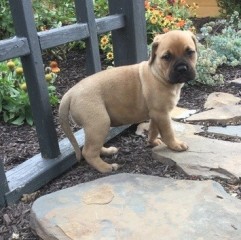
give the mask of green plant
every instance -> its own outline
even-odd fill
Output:
[[[219,67],[220,67],[224,64],[234,67],[235,66],[241,65],[241,24],[239,21],[239,12],[234,12],[229,19],[218,20],[215,22],[210,22],[206,24],[201,28],[201,32],[203,39],[203,44],[199,44],[199,54],[197,68],[197,77],[196,81],[205,84],[211,85],[215,85],[219,84],[223,82],[223,76],[217,73]]]
[[[8,0],[1,0],[0,9],[0,40],[6,38],[7,38],[14,35],[14,31],[12,19],[9,6]]]
[[[227,60],[225,56],[219,57],[217,51],[214,50],[203,45],[199,43],[198,46],[198,57],[197,64],[196,68],[197,72],[196,82],[194,83],[199,83],[207,85],[215,85],[222,84],[224,79],[222,74],[218,74],[217,71],[218,67],[219,67],[227,62]]]
[[[240,0],[217,0],[217,4],[220,9],[220,13],[222,17],[226,17],[232,15],[234,11],[237,11],[240,15],[241,13],[241,4]]]
[[[31,111],[30,104],[27,92],[27,87],[23,73],[23,70],[20,63],[19,59],[16,59],[0,63],[0,116],[0,120],[13,124],[20,125],[26,122],[32,126],[33,122]],[[48,89],[49,93],[50,101],[52,105],[56,105],[59,101],[56,95],[56,90],[53,84],[57,76],[57,74],[53,72],[51,67],[48,67],[45,77],[48,84]],[[53,69],[53,71],[57,71],[56,65]]]
[[[108,7],[108,3],[107,0],[94,0],[94,9],[95,15],[97,18],[107,16],[109,13]]]

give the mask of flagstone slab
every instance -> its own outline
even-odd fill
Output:
[[[239,126],[230,126],[222,127],[214,126],[208,127],[207,132],[212,133],[228,136],[233,137],[240,137],[241,139],[241,125],[237,125]]]
[[[224,106],[229,105],[233,105],[238,104],[241,100],[241,98],[235,96],[231,94],[222,92],[212,92],[208,97],[204,105],[205,110],[206,109],[210,109]]]
[[[198,121],[217,122],[224,123],[240,121],[241,119],[241,105],[225,105],[227,106],[220,107],[195,114],[194,114],[186,119],[187,122],[200,122]]]
[[[206,181],[197,181],[177,180],[165,178],[135,174],[117,174],[79,185],[49,194],[38,199],[34,202],[31,212],[31,228],[44,240],[130,240],[177,240],[200,239],[209,239],[216,240],[225,239],[240,240],[241,232],[241,201],[227,194],[219,183],[210,180]]]
[[[231,83],[237,85],[237,86],[241,86],[241,78],[237,78],[237,79],[232,80]]]
[[[176,107],[172,110],[171,115],[172,119],[175,120],[179,120],[184,119],[197,112],[196,110],[190,110],[185,108],[177,107]]]
[[[154,148],[153,149],[152,157],[168,165],[175,166],[184,172],[188,175],[202,176],[211,178],[214,177],[220,177],[226,179],[241,178],[241,143],[225,141],[214,139],[212,139],[197,135],[193,134],[201,131],[201,127],[195,125],[178,123],[174,123],[175,127],[175,131],[177,136],[180,140],[184,141],[188,144],[189,148],[187,151],[181,152],[176,152],[169,149],[163,144]]]

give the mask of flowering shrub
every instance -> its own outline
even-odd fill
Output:
[[[192,24],[192,22],[188,19],[193,15],[195,15],[195,11],[198,7],[194,2],[192,6],[187,4],[185,0],[149,0],[145,2],[145,8],[146,12],[145,14],[147,26],[147,34],[148,44],[152,43],[153,38],[156,34],[163,33],[176,29],[188,29],[195,32],[195,29]]]
[[[231,66],[236,66],[241,65],[241,50],[240,52],[241,44],[241,24],[239,20],[239,12],[235,12],[229,19],[218,20],[215,22],[211,22],[204,25],[201,29],[203,40],[203,45],[200,44],[199,49],[198,65],[197,66],[198,76],[197,81],[202,83],[211,85],[215,85],[219,84],[223,82],[223,76],[216,73],[217,69],[224,64]],[[218,32],[215,30],[218,29]]]
[[[34,124],[33,123],[29,100],[27,92],[27,85],[23,73],[23,69],[19,60],[20,59],[14,59],[0,63],[0,115],[0,119],[13,124],[20,125],[26,122],[30,125]],[[56,95],[56,89],[53,84],[57,76],[57,74],[60,70],[56,64],[56,62],[51,62],[50,66],[46,68],[46,73],[45,78],[48,83],[48,89],[49,93],[50,101],[52,105],[56,105],[58,103],[58,99]]]
[[[192,24],[192,22],[188,19],[193,15],[195,15],[195,11],[198,7],[194,2],[191,6],[187,4],[185,0],[149,0],[145,2],[145,14],[147,30],[147,36],[148,44],[152,44],[151,43],[153,39],[156,34],[163,33],[175,29],[188,29],[192,31],[196,31]],[[111,34],[109,33],[100,36],[100,47],[103,52],[105,56],[105,61],[109,64],[113,64],[113,58],[114,60]],[[100,9],[104,9],[103,3],[107,4],[107,0],[95,1],[95,8],[97,12],[99,8]],[[101,7],[97,6],[101,3]]]

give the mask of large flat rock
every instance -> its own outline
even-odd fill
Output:
[[[50,240],[54,239],[69,240],[148,240],[174,240],[209,239],[216,240],[225,239],[240,240],[241,232],[241,202],[237,199],[227,194],[219,184],[213,181],[194,181],[176,180],[151,176],[128,174],[117,174],[56,192],[42,197],[35,201],[32,207],[31,216],[31,226],[43,240]]]
[[[225,105],[227,106],[217,107],[214,109],[209,110],[195,114],[194,114],[186,119],[187,122],[199,122],[203,121],[212,122],[217,122],[224,123],[240,121],[241,119],[241,105]]]
[[[222,107],[228,105],[233,105],[238,104],[241,100],[241,98],[235,96],[231,94],[222,92],[212,92],[208,97],[204,105],[204,108],[209,109],[218,107]]]
[[[157,159],[166,164],[171,165],[175,165],[189,175],[194,175],[208,177],[219,177],[227,179],[236,178],[241,178],[241,143],[225,141],[203,137],[194,134],[201,131],[201,127],[199,126],[188,124],[174,123],[176,133],[179,139],[185,141],[189,146],[189,150],[182,152],[176,152],[169,149],[163,144],[163,145],[153,148],[153,158]]]

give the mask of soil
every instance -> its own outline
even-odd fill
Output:
[[[75,166],[69,171],[46,185],[41,189],[32,195],[25,196],[23,200],[14,205],[0,209],[0,240],[11,239],[39,239],[31,231],[29,224],[30,209],[34,199],[43,195],[62,189],[81,183],[93,180],[107,175],[99,173],[84,162]],[[203,180],[203,178],[195,176],[188,176],[174,168],[170,167],[152,159],[151,154],[151,148],[147,145],[146,138],[135,135],[135,125],[107,143],[107,145],[113,145],[121,149],[116,155],[104,159],[108,162],[116,162],[124,166],[116,173],[124,172],[129,173],[138,173],[178,179]],[[4,163],[4,167],[6,171],[19,164],[39,152],[39,149],[35,129],[27,125],[19,126],[15,126],[0,122],[0,158],[2,158]],[[218,70],[225,76],[225,81],[223,85],[214,87],[199,85],[201,86],[186,85],[183,89],[178,106],[185,107],[191,109],[202,110],[205,100],[210,93],[216,91],[228,92],[241,97],[241,88],[230,84],[230,80],[241,77],[241,69],[224,66]],[[57,91],[60,98],[67,90],[81,79],[85,77],[85,54],[81,51],[76,50],[68,53],[66,59],[58,62],[61,70],[56,82]],[[214,179],[222,184],[226,191],[241,199],[241,185],[237,182],[230,182],[220,179]],[[59,139],[64,137],[63,133],[59,126],[58,121],[57,108],[53,108],[53,114]],[[44,56],[46,64],[51,58]],[[238,139],[222,139],[230,141],[238,141]]]

